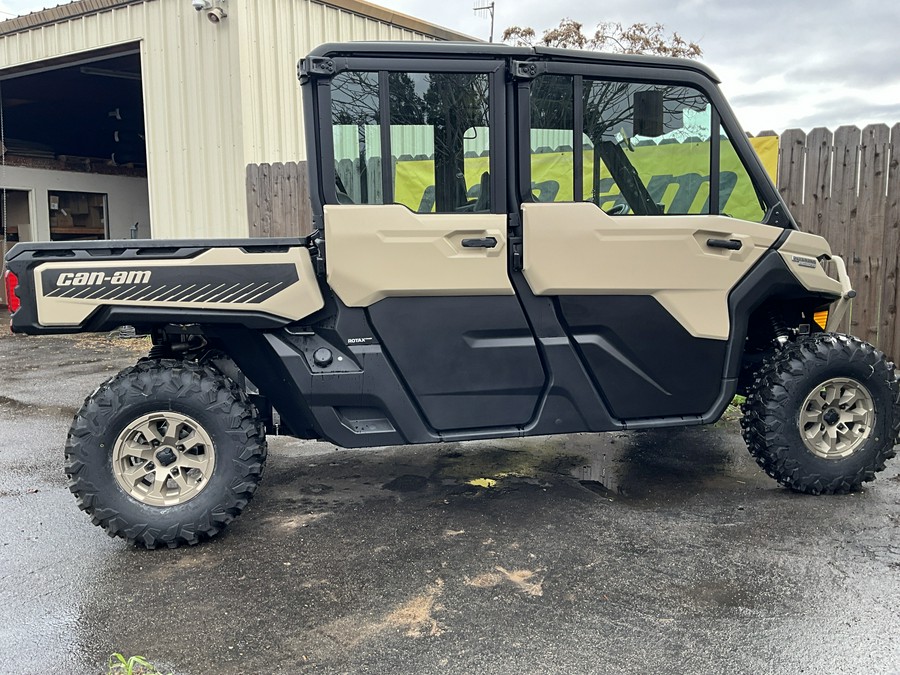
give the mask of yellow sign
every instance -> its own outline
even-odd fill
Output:
[[[709,142],[673,143],[658,145],[638,145],[626,153],[654,200],[665,205],[665,212],[680,214],[704,213],[709,196]],[[758,222],[764,215],[748,174],[728,140],[722,138],[720,157],[720,211],[734,217]],[[570,151],[534,154],[531,158],[532,181],[535,197],[541,201],[573,201],[573,159]],[[419,212],[434,211],[434,160],[397,161],[395,171],[395,201]],[[778,154],[778,136],[749,139],[766,169],[774,181]],[[490,170],[487,156],[464,159],[464,179],[470,198],[474,198],[483,175]],[[607,211],[621,201],[619,191],[605,166],[601,165],[597,184],[599,205]],[[584,154],[583,198],[593,198],[594,150],[586,150]]]

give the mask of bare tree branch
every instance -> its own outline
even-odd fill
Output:
[[[591,36],[585,34],[583,24],[567,17],[561,20],[558,26],[545,30],[539,39],[533,27],[512,26],[503,31],[502,41],[518,46],[542,46],[612,52],[630,54],[642,54],[689,58],[699,58],[703,51],[697,43],[685,40],[678,32],[667,33],[663,24],[635,23],[627,27],[618,22],[600,22]]]

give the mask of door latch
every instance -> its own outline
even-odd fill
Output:
[[[464,248],[495,248],[497,244],[497,241],[495,237],[485,237],[483,238],[479,238],[463,239],[461,243]]]
[[[721,248],[731,250],[740,250],[742,247],[742,241],[735,239],[717,239],[711,238],[706,241],[708,247],[717,248]]]

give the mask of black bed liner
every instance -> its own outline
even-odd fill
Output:
[[[55,260],[162,258],[191,258],[206,250],[214,248],[239,248],[249,253],[276,251],[308,246],[309,237],[282,238],[205,239],[111,240],[18,243],[6,253],[7,263],[37,260],[44,262]]]

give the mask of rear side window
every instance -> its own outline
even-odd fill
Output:
[[[488,74],[424,72],[416,73],[387,72],[377,73],[345,72],[332,79],[332,117],[337,195],[341,203],[373,204],[398,203],[418,213],[448,213],[489,212],[491,203],[490,184],[491,161],[489,128],[491,111]]]
[[[337,194],[339,202],[364,204],[383,204],[379,110],[379,74],[372,72],[344,72],[335,76],[332,82],[332,122]]]
[[[537,201],[545,202],[560,201],[580,201],[581,195],[575,195],[575,153],[582,150],[576,147],[574,132],[574,101],[573,78],[569,76],[547,75],[536,79],[532,85],[530,102],[530,156],[532,197]]]

